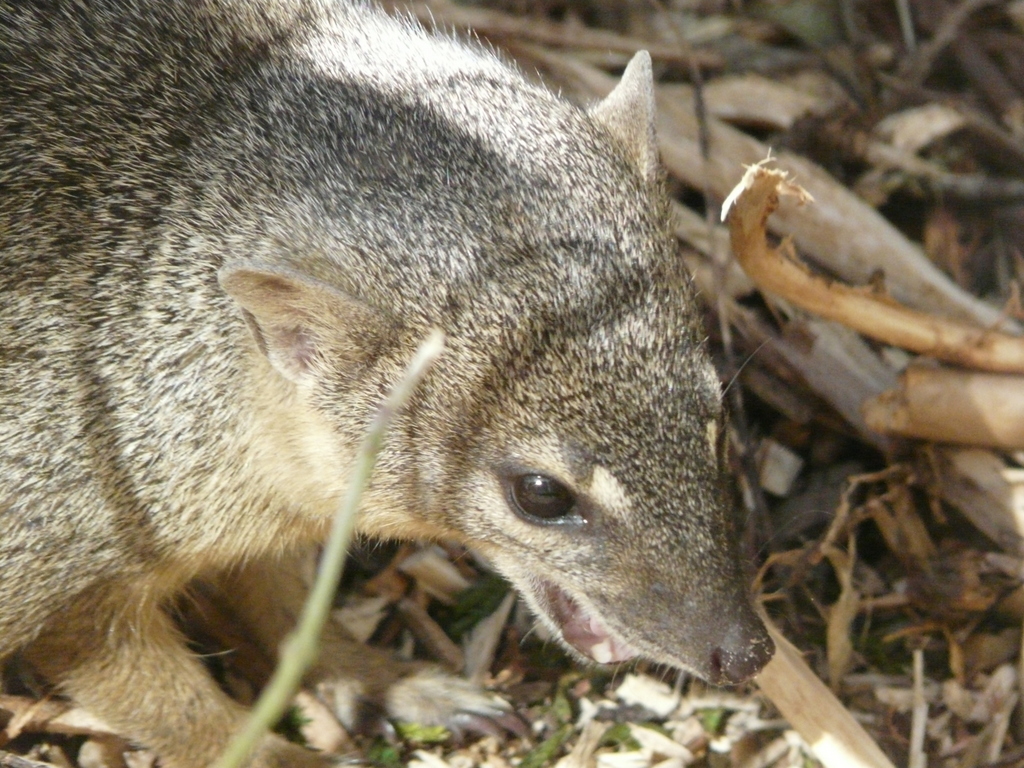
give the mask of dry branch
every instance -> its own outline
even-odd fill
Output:
[[[980,530],[998,544],[1003,551],[1018,556],[1024,555],[1024,470],[1008,468],[1002,459],[990,451],[979,449],[949,448],[935,448],[935,472],[941,497],[958,509]]]
[[[806,310],[835,321],[880,341],[948,362],[988,371],[1024,373],[1024,339],[947,320],[903,307],[883,294],[830,282],[813,274],[794,259],[783,256],[782,249],[771,248],[767,243],[766,230],[767,219],[778,207],[780,194],[789,194],[804,203],[810,199],[806,191],[788,180],[788,175],[758,163],[751,166],[726,201],[722,214],[727,214],[734,254],[749,275],[762,290],[779,296]]]
[[[703,254],[704,258],[684,251],[683,258],[700,291],[708,297],[709,304],[718,294],[733,298],[754,293],[756,287],[734,259],[728,259],[724,266],[723,274],[717,274],[713,266],[716,260],[728,252],[728,230],[720,224],[709,222],[689,208],[672,200],[671,205],[674,232],[677,238]]]
[[[924,661],[923,650],[919,648],[913,651],[913,695],[911,732],[908,768],[926,768],[927,762],[927,757],[924,750],[927,720],[927,706],[923,690],[924,686]]]
[[[900,171],[935,192],[969,200],[995,202],[1008,202],[1024,200],[1024,181],[1010,178],[995,178],[985,174],[955,174],[944,170],[937,165],[896,146],[870,138],[866,133],[855,134],[847,144],[853,154],[875,168]]]
[[[865,403],[863,411],[867,425],[877,431],[933,441],[1009,449],[1024,449],[1024,379],[1017,375],[991,374],[918,366],[912,366],[901,375],[898,386]]]
[[[826,768],[895,768],[891,762],[866,732],[804,661],[799,652],[767,618],[766,623],[776,646],[776,654],[758,677],[757,684],[808,744],[816,756]]]
[[[757,126],[779,130],[788,130],[801,117],[807,114],[822,114],[832,106],[827,100],[797,89],[787,84],[755,74],[747,74],[715,78],[704,87],[704,97],[709,114],[731,123]],[[674,86],[666,85],[660,87],[663,94],[670,94],[672,88],[681,88],[684,98],[690,99],[692,91],[688,86]]]
[[[891,438],[868,428],[861,412],[863,402],[896,385],[896,373],[854,332],[837,324],[815,318],[807,318],[789,323],[781,336],[750,311],[731,302],[726,305],[730,320],[752,348],[759,347],[758,357],[763,361],[781,358],[780,364],[798,373],[821,399],[829,404],[870,443],[882,450],[890,448]]]
[[[461,672],[465,663],[463,652],[447,635],[422,606],[412,598],[402,598],[396,606],[399,613],[416,638],[428,648],[432,656],[436,657],[444,666],[453,672]]]

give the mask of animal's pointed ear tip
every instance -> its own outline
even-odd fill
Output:
[[[627,67],[629,69],[635,69],[644,72],[651,72],[653,68],[652,59],[648,50],[641,49],[634,54]]]
[[[647,50],[640,50],[632,57],[623,73],[622,81],[636,82],[653,83],[653,71],[652,60]]]
[[[654,82],[652,60],[649,53],[645,50],[639,50],[632,58],[624,71],[620,82],[632,92],[646,94],[649,99],[653,94]]]

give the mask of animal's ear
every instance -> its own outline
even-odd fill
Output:
[[[297,384],[316,379],[329,355],[332,366],[357,365],[374,356],[388,335],[388,326],[384,317],[361,301],[323,283],[287,272],[259,267],[224,267],[219,274],[220,285],[239,305],[258,346],[278,372]]]
[[[607,128],[623,147],[645,180],[653,184],[658,177],[660,166],[655,129],[656,109],[651,59],[648,51],[638,51],[626,68],[619,83],[607,97],[591,109],[590,113],[593,118]]]

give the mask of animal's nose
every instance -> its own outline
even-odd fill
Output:
[[[775,645],[762,626],[758,626],[752,631],[748,628],[734,627],[728,631],[722,643],[711,650],[709,661],[713,680],[720,683],[735,684],[748,680],[760,671],[774,655]]]

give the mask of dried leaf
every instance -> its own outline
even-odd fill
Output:
[[[844,676],[849,669],[853,653],[853,647],[851,639],[852,624],[858,613],[860,602],[860,596],[853,583],[853,571],[856,560],[855,539],[850,537],[850,554],[835,547],[827,547],[822,553],[829,559],[841,587],[840,596],[827,612],[827,652],[830,684],[834,691],[838,691]]]
[[[639,705],[662,718],[667,717],[680,705],[680,694],[665,683],[654,679],[646,675],[630,673],[626,675],[616,691],[615,696],[626,705]]]

